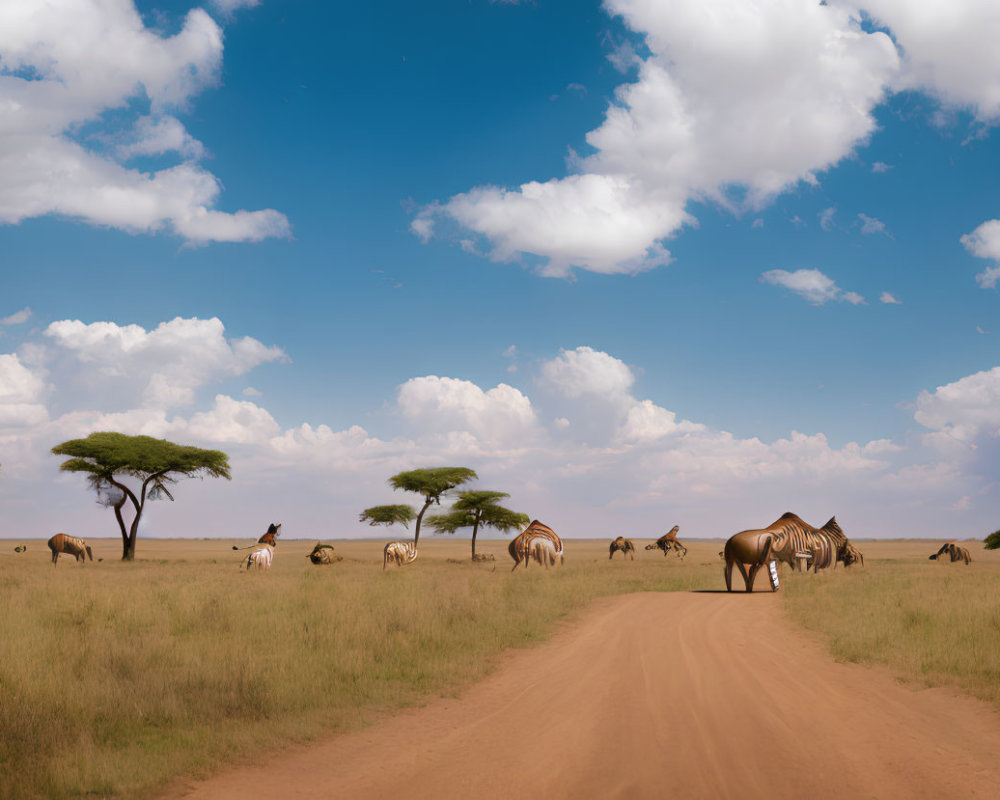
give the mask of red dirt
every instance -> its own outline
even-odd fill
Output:
[[[456,699],[437,699],[358,733],[335,737],[187,787],[170,796],[199,800],[250,800],[254,798],[664,798],[955,798],[998,797],[1000,716],[987,705],[945,690],[914,691],[897,684],[886,671],[834,662],[818,642],[785,620],[772,593],[645,593],[603,600],[543,646],[507,655],[494,673]]]

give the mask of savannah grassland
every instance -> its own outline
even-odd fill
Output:
[[[640,549],[636,561],[608,561],[606,540],[567,541],[567,565],[547,573],[536,566],[511,574],[504,541],[480,541],[479,552],[494,553],[496,567],[468,562],[469,542],[424,536],[415,564],[381,572],[381,540],[336,542],[341,563],[313,567],[305,556],[313,542],[280,541],[270,573],[243,574],[229,540],[142,540],[134,564],[119,563],[120,545],[115,539],[90,541],[102,562],[79,565],[63,557],[53,570],[44,541],[30,541],[27,553],[14,554],[12,541],[0,555],[0,790],[1,798],[152,797],[180,776],[198,776],[332,732],[349,730],[436,695],[452,695],[494,667],[502,650],[539,643],[562,620],[570,620],[598,596],[631,592],[724,589],[720,542],[692,542],[685,562]],[[885,664],[902,678],[924,685],[952,685],[1000,705],[1000,555],[971,544],[974,565],[928,562],[932,544],[911,542],[858,542],[866,557],[866,568],[812,575],[783,574],[782,599],[791,618],[827,637],[836,658]]]

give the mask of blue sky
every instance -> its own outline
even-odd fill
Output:
[[[695,0],[342,4],[237,0],[204,3],[60,0],[46,9],[0,9],[0,334],[0,536],[109,535],[114,523],[47,451],[60,441],[105,428],[153,435],[230,452],[234,481],[185,483],[174,502],[152,506],[144,535],[249,535],[278,520],[289,537],[334,538],[374,534],[356,521],[362,507],[405,500],[384,483],[403,468],[450,464],[473,466],[483,487],[511,492],[510,504],[569,536],[658,535],[677,523],[688,536],[723,536],[794,511],[818,526],[835,513],[850,536],[982,537],[1000,525],[999,216],[997,122],[1000,117],[1000,12],[987,0],[936,3]]]

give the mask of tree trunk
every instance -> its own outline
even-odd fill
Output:
[[[414,547],[416,548],[419,538],[421,522],[425,512],[434,501],[433,498],[427,498],[425,503],[418,515],[416,519],[414,541]]]
[[[472,536],[471,546],[472,550],[472,560],[475,561],[476,557],[476,544],[479,522],[480,522],[481,514],[477,513],[473,527]]]

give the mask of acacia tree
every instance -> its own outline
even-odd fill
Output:
[[[52,448],[52,453],[71,457],[60,465],[60,471],[87,473],[87,481],[97,494],[99,503],[113,508],[123,541],[123,561],[134,560],[137,533],[146,501],[164,497],[174,499],[168,487],[182,477],[210,476],[231,479],[227,454],[222,452],[180,445],[147,436],[131,436],[114,432],[96,432],[83,439],[69,440]],[[126,503],[130,503],[135,515],[127,527],[122,510]],[[139,487],[134,490],[125,482],[126,478],[139,480]]]
[[[984,548],[989,550],[996,549],[1000,549],[1000,530],[999,530],[992,533],[985,538]]]
[[[451,534],[460,528],[472,527],[471,556],[475,561],[477,536],[480,526],[493,528],[504,532],[525,526],[531,521],[527,515],[513,511],[498,505],[499,500],[509,497],[509,493],[481,490],[461,491],[450,513],[428,517],[428,523],[438,532]]]
[[[414,547],[418,543],[422,519],[427,509],[434,503],[440,504],[441,496],[446,492],[470,480],[479,478],[473,469],[461,467],[443,467],[439,468],[422,468],[399,473],[391,477],[388,482],[394,489],[414,492],[423,495],[425,502],[415,518]],[[390,506],[384,506],[379,508],[393,508]]]
[[[416,518],[416,514],[410,505],[385,505],[365,509],[359,516],[359,521],[366,522],[372,526],[381,525],[390,526],[397,523],[407,527],[409,522]]]

